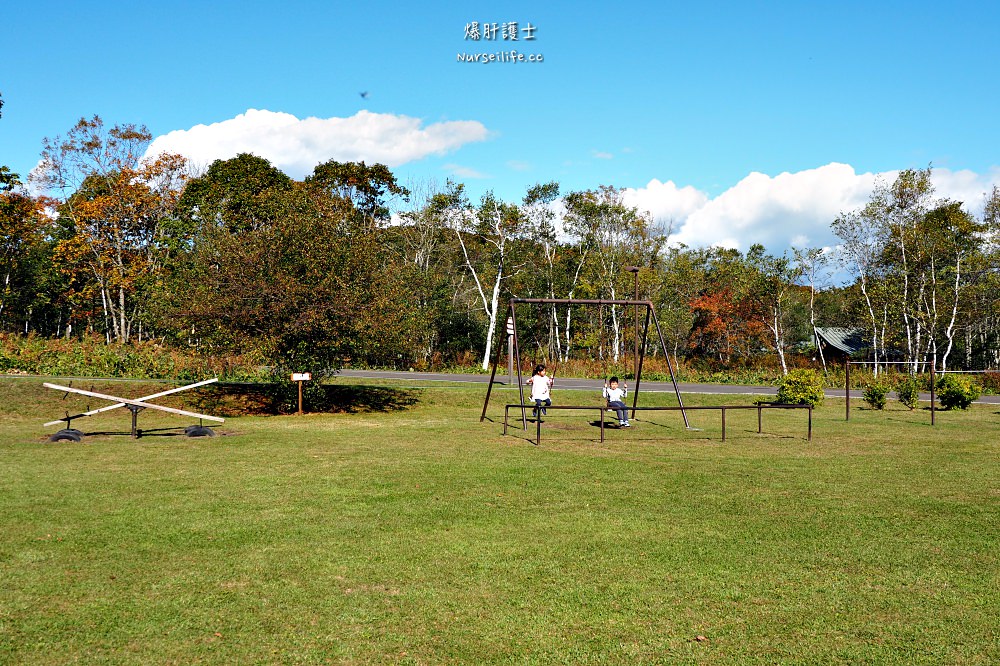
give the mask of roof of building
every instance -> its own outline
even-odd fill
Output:
[[[850,355],[865,349],[869,346],[864,337],[862,329],[856,328],[824,327],[816,327],[816,333],[819,339],[824,342],[845,354]]]

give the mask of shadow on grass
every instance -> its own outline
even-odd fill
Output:
[[[197,407],[207,413],[220,416],[259,415],[278,415],[295,413],[298,409],[298,387],[290,383],[217,383],[209,386],[197,396]],[[415,389],[361,385],[355,386],[316,384],[307,382],[304,387],[303,410],[308,413],[355,413],[388,412],[408,409],[419,402],[419,391]]]
[[[163,437],[188,437],[184,431],[184,426],[179,428],[152,428],[148,429],[140,428],[136,428],[140,439],[148,436]],[[118,437],[122,436],[131,439],[131,430],[101,430],[99,431],[84,431],[84,435],[88,437],[105,436],[113,436]]]

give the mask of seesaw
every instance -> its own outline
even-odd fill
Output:
[[[223,418],[183,410],[150,403],[149,400],[180,392],[202,386],[218,381],[217,377],[212,379],[133,399],[126,398],[70,387],[48,383],[43,384],[46,388],[108,400],[116,404],[110,405],[71,416],[67,413],[64,418],[44,423],[45,427],[65,422],[67,426],[50,437],[50,441],[80,441],[83,435],[81,431],[71,428],[72,420],[119,408],[126,408],[132,413],[131,434],[133,438],[138,438],[142,433],[137,427],[137,417],[139,412],[147,408],[179,415],[223,423]],[[189,437],[214,436],[214,431],[200,424],[188,426],[185,431]]]

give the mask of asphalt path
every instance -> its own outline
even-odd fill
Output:
[[[452,382],[481,384],[486,385],[489,381],[489,375],[483,374],[443,373],[392,371],[378,371],[345,369],[339,372],[338,376],[374,379],[392,379],[431,382]],[[709,384],[695,383],[678,383],[680,393],[729,394],[776,396],[776,388],[765,386]],[[555,376],[553,389],[566,390],[600,391],[602,384],[599,380],[563,377]],[[673,383],[658,381],[641,381],[640,391],[659,392],[673,392]],[[844,389],[824,389],[825,396],[832,398],[844,398],[845,394]],[[976,402],[984,404],[1000,404],[1000,396],[983,396]],[[509,385],[507,372],[496,376],[496,383],[505,386]],[[852,399],[862,399],[862,391],[852,390],[850,394]],[[930,402],[930,393],[921,394],[921,399]]]

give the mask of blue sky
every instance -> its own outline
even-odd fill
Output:
[[[6,3],[0,33],[5,55],[0,87],[5,104],[0,122],[0,162],[25,175],[37,162],[43,137],[64,134],[80,117],[98,114],[108,123],[145,123],[163,148],[191,152],[196,163],[242,151],[261,153],[297,178],[326,158],[388,162],[403,182],[461,180],[475,198],[488,189],[515,200],[533,183],[559,180],[564,191],[610,185],[627,188],[633,202],[675,226],[676,238],[689,243],[745,246],[758,240],[779,251],[789,244],[832,244],[827,227],[834,214],[862,203],[877,175],[933,163],[939,194],[965,200],[974,210],[992,184],[1000,184],[1000,88],[995,77],[1000,55],[1000,2],[683,3],[659,2],[442,3],[232,2],[38,2]],[[465,40],[467,23],[534,25],[534,40]],[[543,57],[543,62],[458,63],[458,56],[512,51]]]

